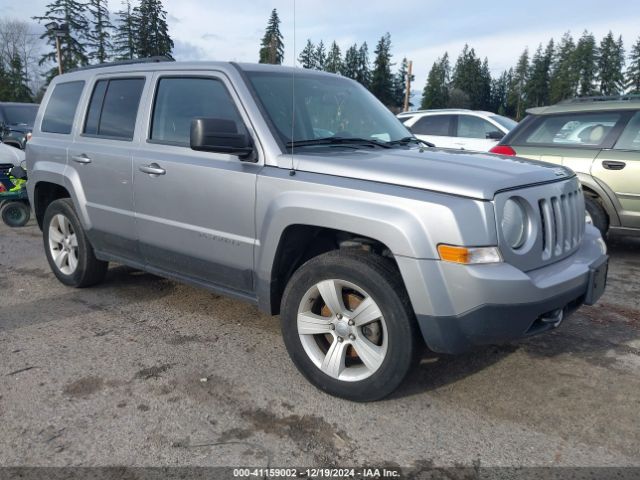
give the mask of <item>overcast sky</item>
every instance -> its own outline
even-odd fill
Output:
[[[530,1],[484,0],[385,0],[240,0],[235,2],[219,0],[164,0],[171,35],[175,43],[176,60],[222,60],[257,61],[260,40],[272,9],[277,7],[282,23],[281,28],[285,42],[285,63],[291,65],[309,37],[315,43],[322,39],[328,44],[335,39],[343,51],[351,44],[367,41],[372,54],[379,37],[387,31],[391,34],[393,59],[398,62],[405,56],[414,62],[416,81],[414,90],[421,91],[429,69],[436,58],[446,51],[455,59],[465,43],[475,48],[480,57],[487,56],[494,76],[513,65],[524,48],[535,50],[540,42],[545,43],[552,37],[558,39],[569,29],[576,38],[586,29],[593,32],[598,40],[610,30],[624,38],[627,49],[640,35],[640,0],[577,1],[547,0]],[[29,0],[27,4],[10,0],[0,0],[0,16],[29,20],[32,15],[42,15],[49,0]],[[109,7],[113,12],[120,8],[119,0],[110,0]],[[295,54],[294,49],[294,2],[295,6]]]

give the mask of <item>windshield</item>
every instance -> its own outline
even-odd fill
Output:
[[[518,124],[517,122],[513,120],[503,116],[498,115],[494,115],[490,117],[492,119],[504,127],[509,131],[516,127]]]
[[[362,86],[353,81],[336,76],[296,73],[294,78],[290,72],[246,72],[260,102],[274,126],[280,139],[285,145],[300,144],[310,140],[334,138],[370,140],[380,142],[391,142],[406,139],[411,134],[390,111]],[[319,146],[316,144],[300,146]]]
[[[24,125],[33,126],[38,109],[38,105],[9,105],[3,107],[5,122],[10,125]]]

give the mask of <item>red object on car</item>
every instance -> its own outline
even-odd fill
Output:
[[[511,147],[507,145],[495,145],[490,151],[490,153],[498,154],[500,155],[515,156],[516,154],[515,150]]]

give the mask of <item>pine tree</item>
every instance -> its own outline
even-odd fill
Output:
[[[438,59],[433,65],[428,75],[426,84],[423,90],[421,105],[421,109],[430,109],[447,108],[449,101],[449,91],[448,86],[450,79],[450,67],[448,57],[448,53],[445,53],[443,57]]]
[[[280,20],[276,9],[274,8],[271,13],[265,32],[264,36],[261,43],[261,47],[259,55],[259,63],[277,64],[281,64],[284,58],[284,48],[283,37],[280,31]]]
[[[107,0],[89,0],[87,7],[88,12],[91,16],[90,25],[90,29],[87,35],[87,45],[91,50],[88,55],[89,58],[96,61],[101,64],[106,62],[112,50],[111,37],[111,31],[113,28],[109,18],[109,13]]]
[[[636,94],[640,94],[640,36],[633,46],[632,46],[629,59],[629,64],[626,73],[626,87],[629,91],[629,93]]]
[[[478,108],[484,110],[489,109],[491,100],[491,86],[492,80],[489,66],[487,57],[485,57],[482,64],[480,72],[479,91],[479,103]]]
[[[33,93],[28,85],[29,81],[21,57],[16,53],[10,61],[10,68],[6,76],[8,98],[5,100],[17,102],[33,102]]]
[[[492,80],[491,88],[490,111],[496,112],[500,115],[508,115],[507,111],[508,107],[508,100],[507,98],[508,88],[511,82],[511,79],[508,72],[504,72],[496,79]]]
[[[549,104],[550,94],[550,70],[554,52],[554,42],[552,38],[547,45],[546,49],[542,51],[542,45],[539,46],[534,55],[531,64],[529,74],[529,79],[526,85],[525,91],[529,106],[541,106]]]
[[[358,62],[356,78],[355,79],[360,83],[367,88],[369,88],[371,83],[371,74],[369,60],[369,52],[367,42],[363,42],[358,50]]]
[[[343,65],[340,48],[335,41],[333,41],[325,62],[325,71],[333,73],[341,73],[343,69]]]
[[[579,74],[575,67],[574,56],[576,48],[574,41],[569,32],[566,32],[562,38],[557,48],[551,74],[550,97],[551,103],[556,103],[562,100],[572,97],[576,94],[579,77]]]
[[[60,39],[61,49],[61,61],[63,72],[88,64],[88,60],[84,46],[88,24],[85,17],[86,5],[76,0],[53,0],[53,2],[47,5],[45,15],[32,18],[42,24],[56,22],[59,26],[66,24],[69,31]],[[39,61],[40,65],[51,63],[55,63],[56,67],[52,68],[46,75],[48,80],[58,74],[56,44],[56,36],[54,32],[47,30],[40,38],[47,39],[47,43],[52,47],[51,51],[43,55]]]
[[[374,68],[372,73],[370,90],[381,102],[387,106],[394,106],[393,77],[391,71],[391,57],[391,41],[390,34],[386,33],[379,41],[374,52],[375,53]]]
[[[406,90],[407,85],[408,69],[409,63],[406,57],[401,60],[401,62],[398,70],[394,77],[394,106],[398,108],[403,108],[407,89]],[[413,105],[410,103],[411,96],[411,92],[409,92],[409,106]],[[415,77],[412,73],[411,80],[413,83]]]
[[[619,95],[624,89],[624,76],[623,71],[625,60],[624,49],[621,36],[616,42],[611,31],[602,39],[600,45],[600,53],[598,63],[598,71],[599,93],[606,96],[611,95]]]
[[[141,0],[140,5],[134,9],[134,16],[137,20],[137,55],[142,58],[146,57],[161,56],[172,58],[172,51],[174,46],[174,42],[169,35],[166,19],[167,14],[163,7],[161,0]]]
[[[139,36],[138,27],[139,23],[134,14],[130,0],[125,0],[122,4],[124,8],[116,13],[117,21],[113,44],[113,53],[117,60],[127,60],[135,58],[137,49],[137,39]]]
[[[304,69],[311,69],[315,68],[315,47],[309,38],[305,47],[301,52],[298,58],[298,61]]]
[[[354,44],[346,50],[343,65],[343,75],[349,78],[353,79],[357,79],[359,62],[359,56],[357,44]]]
[[[485,78],[486,74],[483,74],[483,66],[474,49],[465,44],[464,48],[456,61],[452,77],[450,95],[450,106],[457,108],[465,108],[480,109],[485,108],[485,96],[488,88],[490,90],[490,81]]]
[[[579,77],[578,88],[577,95],[584,96],[595,94],[595,85],[598,61],[598,51],[594,36],[585,30],[582,35],[577,44],[574,57],[575,69]]]
[[[515,105],[515,119],[518,121],[522,119],[525,112],[527,99],[526,98],[526,88],[529,71],[529,58],[528,49],[525,49],[519,59],[516,67],[513,73],[510,102]]]
[[[326,50],[322,39],[317,46],[314,54],[314,58],[315,68],[319,70],[325,70],[326,54]]]

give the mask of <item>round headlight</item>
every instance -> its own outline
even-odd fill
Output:
[[[503,236],[508,244],[512,249],[518,249],[525,243],[526,237],[526,226],[527,222],[525,209],[518,200],[511,198],[506,201],[503,210],[503,216],[501,224]]]

